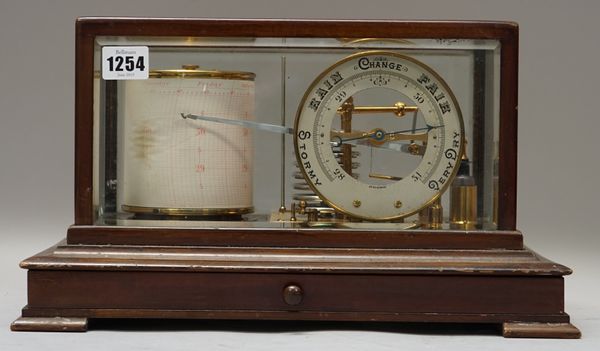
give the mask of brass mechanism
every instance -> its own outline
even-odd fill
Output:
[[[477,186],[474,177],[470,176],[469,161],[464,153],[458,173],[453,182],[450,189],[450,229],[472,230],[476,228],[477,220]]]
[[[292,203],[291,206],[291,210],[290,208],[291,213],[290,217],[290,221],[295,222],[297,220],[296,216],[296,212],[295,203]]]
[[[443,209],[440,198],[438,198],[429,206],[423,209],[419,213],[419,221],[421,228],[426,229],[441,229],[443,222]]]
[[[418,111],[418,106],[408,106],[401,102],[397,102],[392,106],[354,106],[350,97],[343,105],[338,108],[337,112],[340,114],[355,113],[355,114],[370,113],[394,113],[398,117],[402,117],[408,112],[414,112]]]
[[[353,98],[351,97],[346,100],[338,110],[338,112],[341,108],[341,127],[343,132],[347,133],[352,131],[352,113],[354,109]],[[346,144],[342,146],[342,167],[347,174],[352,175],[352,145]]]
[[[341,115],[341,123],[342,131],[331,131],[331,137],[356,138],[374,136],[378,133],[383,133],[383,137],[377,140],[369,138],[369,142],[376,144],[382,144],[390,141],[409,140],[414,141],[416,140],[425,142],[428,138],[428,133],[409,134],[399,133],[392,133],[386,134],[382,129],[376,129],[368,132],[360,131],[352,131],[351,122],[353,114],[380,113],[392,113],[398,117],[404,117],[408,112],[412,112],[416,115],[418,110],[418,106],[408,106],[402,102],[397,102],[392,106],[355,106],[351,96],[338,108],[337,113]],[[350,148],[350,145],[343,145],[342,147]],[[347,171],[345,167],[349,165],[344,164],[344,169]],[[347,154],[351,154],[348,150]]]
[[[330,137],[359,139],[369,137],[368,142],[375,145],[393,141],[407,140],[411,142],[408,146],[407,150],[410,154],[420,156],[424,154],[429,133],[415,133],[414,120],[412,134],[410,130],[387,133],[379,128],[368,132],[352,130],[352,119],[354,114],[383,113],[392,113],[397,117],[403,117],[408,113],[413,113],[415,121],[419,108],[415,106],[408,106],[402,102],[397,102],[390,106],[355,106],[353,98],[349,97],[337,110],[341,120],[341,130],[332,130]],[[334,215],[337,220],[349,220],[344,216],[338,218],[333,209],[327,207],[316,194],[312,193],[310,187],[302,182],[302,175],[296,172],[294,176],[298,181],[294,185],[294,189],[302,192],[294,195],[293,200],[299,202],[293,205],[292,222],[296,220],[296,212],[304,217],[309,222],[315,222],[323,219],[327,222],[334,220],[330,216]],[[358,154],[350,143],[341,144],[332,146],[338,161],[346,173],[353,176],[353,170],[358,167],[358,163],[353,161]],[[427,228],[440,228],[443,221],[443,210],[439,200],[421,212],[426,211],[426,220],[421,221],[422,226],[426,223]],[[403,179],[397,176],[381,174],[371,172],[368,177],[396,181]],[[356,199],[351,203],[355,207],[360,207],[362,204],[360,200]],[[397,208],[402,208],[402,203],[399,199],[393,205]],[[423,145],[416,144],[415,141],[423,143]]]
[[[406,134],[402,133],[389,133],[384,136],[381,140],[376,141],[373,139],[369,139],[369,141],[375,144],[383,144],[387,142],[392,141],[410,140],[412,141],[417,140],[421,141],[426,142],[428,138],[428,133],[410,133]],[[340,131],[332,130],[330,134],[331,137],[349,138],[374,137],[378,133],[386,133],[381,129],[375,129],[369,132],[359,131]],[[416,152],[418,155],[418,148]]]
[[[319,219],[319,212],[318,210],[314,208],[311,208],[307,210],[307,218],[308,222],[317,222]]]

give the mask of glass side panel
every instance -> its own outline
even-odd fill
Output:
[[[495,40],[403,39],[136,37],[97,37],[95,51],[94,106],[94,204],[96,224],[125,226],[252,227],[296,226],[389,229],[495,229],[497,207],[500,44]],[[108,46],[148,46],[148,80],[103,80],[102,48]],[[292,128],[311,122],[314,128],[308,145],[322,162],[335,159],[335,167],[308,166],[301,150],[305,136]],[[331,186],[321,180],[332,177]]]

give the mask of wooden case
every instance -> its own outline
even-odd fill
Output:
[[[28,303],[19,319],[13,323],[12,330],[86,331],[88,318],[170,318],[365,321],[498,323],[504,325],[503,335],[509,337],[549,337],[578,338],[580,334],[564,311],[564,276],[571,273],[570,269],[545,259],[523,246],[522,234],[516,229],[518,27],[515,23],[496,22],[319,21],[293,20],[165,19],[136,18],[82,18],[77,21],[76,45],[75,154],[75,224],[68,229],[66,240],[22,262],[21,266],[28,270]],[[500,60],[498,230],[461,231],[457,230],[357,231],[302,228],[298,229],[151,227],[95,225],[93,202],[93,107],[94,45],[97,36],[189,37],[208,36],[222,37],[387,38],[494,39],[502,45]]]

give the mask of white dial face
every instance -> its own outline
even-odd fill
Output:
[[[370,51],[353,55],[342,60],[322,73],[313,83],[302,100],[295,122],[295,148],[298,164],[311,188],[329,205],[341,212],[359,218],[371,220],[388,220],[411,215],[433,202],[448,186],[455,174],[462,154],[464,129],[459,107],[451,90],[438,74],[422,63],[409,57],[389,52]],[[370,166],[358,172],[343,168],[339,161],[339,151],[344,145],[351,145],[354,154],[359,156],[360,161]],[[341,128],[342,103],[352,111],[352,130]],[[378,172],[377,164],[383,169],[397,173],[383,175]]]

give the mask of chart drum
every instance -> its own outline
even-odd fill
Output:
[[[185,66],[181,69],[151,71],[149,80],[133,80],[125,82],[122,130],[118,138],[121,143],[118,168],[119,172],[119,200],[122,210],[142,215],[197,216],[216,216],[238,215],[253,212],[252,187],[253,148],[252,134],[249,129],[231,125],[221,125],[182,118],[182,114],[194,113],[238,120],[254,120],[254,74],[249,72],[201,70],[196,66]]]

